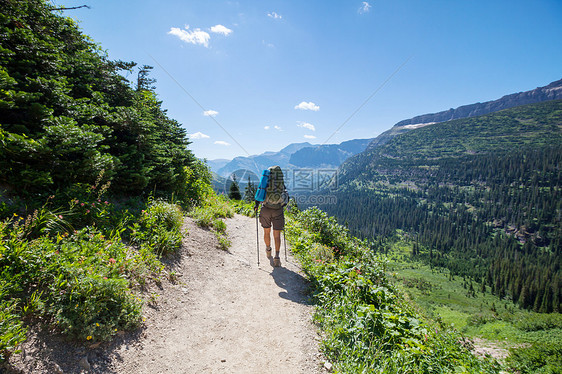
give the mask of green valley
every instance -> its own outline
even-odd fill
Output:
[[[447,268],[455,275],[470,277],[476,284],[488,286],[499,298],[508,298],[525,309],[546,312],[561,311],[561,254],[562,250],[561,197],[562,173],[559,166],[562,162],[562,101],[551,101],[509,109],[480,117],[452,121],[420,128],[394,138],[386,144],[367,151],[349,160],[342,166],[339,188],[336,193],[338,204],[322,206],[326,211],[349,225],[352,231],[361,237],[375,240],[394,235],[396,229],[404,230],[417,243],[413,254],[431,265]]]

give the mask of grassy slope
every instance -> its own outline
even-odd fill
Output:
[[[475,291],[474,296],[469,295],[468,290],[463,285],[464,279],[458,276],[451,280],[447,269],[432,269],[427,265],[410,260],[411,245],[403,241],[393,244],[389,257],[391,261],[389,268],[396,274],[395,279],[400,283],[407,294],[418,304],[435,317],[439,317],[446,323],[451,324],[469,337],[477,337],[496,341],[506,347],[512,347],[522,343],[548,343],[562,341],[562,316],[556,313],[550,314],[542,314],[521,310],[508,300],[500,300],[489,292],[489,287],[484,295],[480,289],[480,285],[473,283]]]

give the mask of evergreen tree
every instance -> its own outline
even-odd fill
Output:
[[[242,196],[235,175],[232,175],[232,182],[230,185],[229,189],[229,193],[228,195],[230,199],[237,200],[241,200]]]
[[[248,177],[247,185],[245,188],[244,196],[244,200],[249,203],[253,202],[255,198],[256,190],[257,190],[255,185],[254,184],[251,180],[249,176]]]

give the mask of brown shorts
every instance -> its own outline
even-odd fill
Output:
[[[263,228],[269,228],[273,225],[274,230],[284,230],[284,214],[283,209],[273,209],[263,206],[262,206],[260,211],[259,218],[260,223]]]

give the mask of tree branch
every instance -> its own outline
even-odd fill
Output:
[[[80,5],[82,6],[70,7],[64,7],[51,9],[52,11],[65,10],[71,10],[75,9],[86,8],[90,9],[91,7],[87,5]]]

